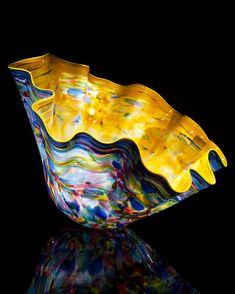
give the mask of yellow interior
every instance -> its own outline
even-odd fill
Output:
[[[131,139],[137,144],[143,163],[148,170],[164,177],[176,192],[186,192],[191,186],[192,179],[189,169],[196,170],[210,185],[216,182],[208,160],[208,153],[212,150],[217,152],[223,164],[227,165],[225,157],[219,148],[209,139],[201,128],[190,118],[182,115],[176,111],[156,92],[140,84],[135,84],[124,86],[90,75],[88,66],[67,62],[49,54],[40,57],[30,58],[14,63],[9,66],[12,70],[19,69],[29,72],[35,87],[52,90],[54,94],[50,97],[39,100],[33,104],[32,108],[42,119],[50,135],[54,140],[62,142],[68,141],[76,134],[80,132],[86,132],[102,143],[111,143],[123,138]]]

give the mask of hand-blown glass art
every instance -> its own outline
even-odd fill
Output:
[[[124,86],[90,75],[88,66],[65,61],[49,54],[43,56],[25,59],[14,63],[9,66],[17,85],[35,136],[42,160],[45,177],[50,195],[59,209],[76,222],[95,228],[112,228],[125,226],[129,223],[167,208],[197,192],[215,183],[214,171],[227,165],[225,157],[220,149],[209,139],[201,128],[189,117],[181,114],[172,108],[159,94],[147,87],[140,84],[135,84]]]
[[[96,230],[78,226],[77,228],[65,230],[62,234],[50,240],[42,251],[36,270],[35,276],[27,292],[28,294],[43,293],[81,293],[86,294],[96,293],[113,294],[117,293],[130,294],[154,293],[183,294],[195,294],[199,292],[192,287],[189,283],[183,280],[173,267],[168,263],[154,250],[132,231],[126,228],[123,230]]]

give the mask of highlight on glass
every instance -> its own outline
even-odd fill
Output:
[[[91,75],[88,66],[69,62],[58,58],[50,54],[29,58],[13,63],[9,66],[18,88],[37,142],[42,161],[45,178],[49,193],[58,208],[74,221],[93,228],[111,228],[122,227],[134,221],[158,212],[171,206],[207,187],[215,183],[214,172],[227,164],[226,159],[219,147],[209,139],[199,125],[187,116],[181,114],[174,109],[156,92],[147,87],[140,84],[133,84],[125,86]]]

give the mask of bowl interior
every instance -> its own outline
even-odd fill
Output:
[[[212,142],[208,138],[202,129],[192,120],[176,111],[156,92],[140,84],[135,84],[124,86],[90,75],[88,66],[65,61],[47,53],[46,55],[17,62],[11,65],[11,69],[21,69],[30,73],[32,87],[51,90],[51,96],[43,99],[39,98],[32,106],[33,110],[40,116],[50,136],[55,140],[61,142],[67,142],[80,132],[85,132],[103,144],[114,143],[118,140],[123,139],[132,140],[138,147],[143,164],[149,171],[161,175],[168,181],[172,188],[178,192],[183,192],[190,188],[192,180],[190,170],[195,170],[210,184],[215,183],[214,175],[209,163],[208,154],[212,150],[217,152],[222,162],[226,165],[226,160],[220,149]]]

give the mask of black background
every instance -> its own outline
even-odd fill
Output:
[[[234,162],[234,108],[232,104],[234,93],[232,86],[234,82],[234,64],[232,42],[230,31],[230,19],[224,15],[225,21],[209,11],[204,14],[197,14],[193,19],[190,13],[183,21],[176,16],[170,24],[171,15],[157,22],[157,13],[147,16],[147,24],[140,16],[135,23],[119,14],[118,28],[111,27],[117,19],[107,18],[99,29],[94,23],[89,30],[87,22],[67,23],[64,27],[67,33],[61,33],[56,24],[51,28],[47,20],[46,26],[35,32],[33,38],[29,40],[27,31],[23,26],[20,35],[14,32],[16,28],[8,32],[1,55],[3,73],[2,78],[3,85],[1,113],[2,123],[2,167],[4,171],[1,212],[2,220],[4,251],[3,257],[7,262],[5,269],[6,276],[11,280],[8,293],[23,293],[31,282],[40,252],[47,241],[63,228],[69,225],[71,221],[58,210],[50,199],[45,186],[40,159],[34,138],[15,84],[6,66],[10,63],[25,58],[50,53],[67,60],[90,65],[91,71],[94,75],[106,78],[121,84],[140,83],[154,89],[164,97],[168,103],[180,112],[186,114],[200,124],[210,138],[222,149],[228,160],[229,166],[216,173],[217,184],[158,214],[132,224],[131,228],[169,261],[183,277],[202,293],[221,293],[227,293],[224,287],[231,286],[228,267],[232,253],[231,247],[234,192],[233,188],[234,174],[232,170]]]

